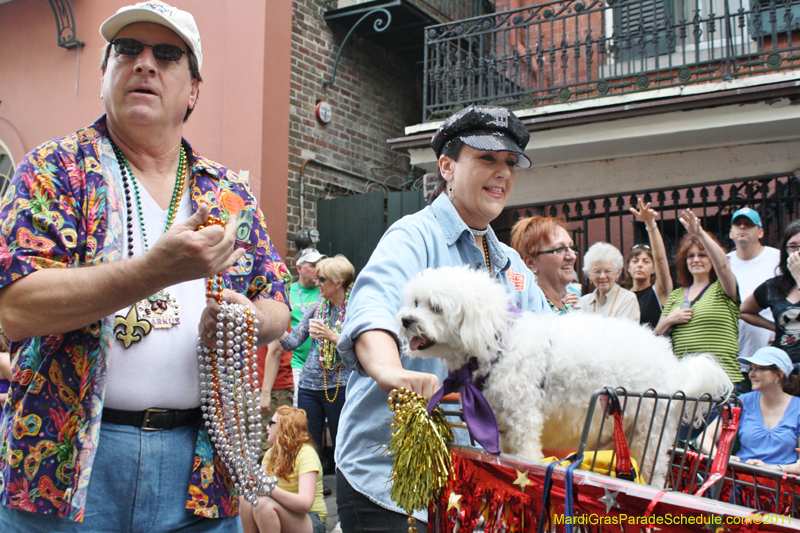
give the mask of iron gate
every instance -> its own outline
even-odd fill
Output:
[[[319,200],[317,204],[317,228],[320,234],[319,251],[329,256],[342,253],[353,263],[357,274],[364,267],[383,234],[390,225],[404,216],[421,210],[426,204],[422,189],[402,192],[392,192],[385,195],[381,192],[366,193],[328,200]]]

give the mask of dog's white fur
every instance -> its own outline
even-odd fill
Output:
[[[692,397],[706,393],[727,398],[734,387],[724,371],[709,355],[685,357],[679,361],[672,353],[668,339],[653,335],[651,330],[626,319],[608,318],[590,313],[574,312],[561,316],[551,313],[524,312],[515,318],[511,313],[509,295],[505,287],[484,273],[462,267],[446,267],[427,271],[408,282],[404,290],[404,305],[397,316],[400,333],[409,343],[408,354],[413,357],[436,357],[444,360],[449,371],[461,368],[472,356],[478,359],[478,369],[472,379],[488,374],[483,391],[496,416],[501,434],[501,451],[532,460],[542,459],[542,450],[573,449],[578,446],[592,392],[605,386],[622,387],[629,391],[656,390],[662,394],[681,390]],[[650,472],[654,455],[659,457],[650,483],[661,484],[666,473],[668,456],[665,452],[677,432],[680,408],[673,408],[666,422],[662,399],[645,461],[640,457],[645,445],[644,437],[634,440],[630,450],[646,473]],[[606,423],[601,447],[613,446],[612,423]],[[649,412],[639,414],[639,425],[649,425]],[[661,446],[656,450],[661,424],[666,426]],[[598,407],[593,428],[597,431],[602,409]],[[634,435],[647,435],[647,427],[639,427]],[[587,442],[587,447],[598,438],[596,433]],[[634,414],[626,415],[626,425],[630,424]]]

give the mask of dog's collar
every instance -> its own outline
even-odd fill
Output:
[[[430,399],[428,405],[428,413],[430,414],[440,401],[444,395],[461,390],[461,401],[467,426],[472,437],[487,451],[494,454],[500,454],[499,441],[499,432],[497,422],[491,407],[478,386],[472,382],[472,374],[477,368],[477,361],[474,357],[459,369],[449,373],[442,386]]]

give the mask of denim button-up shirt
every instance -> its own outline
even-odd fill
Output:
[[[446,195],[442,194],[428,207],[395,223],[385,234],[357,279],[352,292],[350,304],[338,347],[345,364],[358,371],[352,374],[347,387],[346,403],[341,414],[336,449],[336,464],[351,486],[377,504],[400,513],[405,513],[391,501],[389,479],[391,468],[391,457],[381,453],[385,451],[381,446],[390,442],[390,417],[386,395],[364,371],[357,359],[354,348],[355,339],[363,332],[378,329],[385,330],[393,334],[402,353],[395,317],[401,306],[403,288],[408,280],[427,268],[468,265],[473,268],[485,268],[482,250],[475,245],[474,238]],[[490,256],[492,276],[505,285],[517,306],[524,310],[551,312],[543,293],[535,283],[533,275],[525,265],[516,251],[499,242],[491,229],[486,235]],[[442,383],[448,372],[442,360],[413,358],[402,355],[401,362],[405,369],[436,374]],[[415,514],[418,519],[427,520],[425,511]]]
[[[26,511],[66,517],[82,521],[93,462],[98,445],[107,369],[106,355],[113,335],[113,315],[81,329],[57,335],[29,338],[11,345],[13,379],[9,397],[0,415],[0,504]],[[22,277],[43,268],[71,268],[123,260],[123,219],[126,206],[116,158],[106,136],[106,122],[104,116],[92,125],[64,138],[46,143],[31,152],[20,164],[0,208],[0,288]],[[285,288],[291,276],[268,237],[263,217],[245,180],[194,151],[185,142],[190,168],[187,181],[194,211],[202,201],[211,207],[211,215],[222,217],[220,195],[233,193],[241,198],[244,210],[255,212],[250,235],[235,244],[246,249],[245,257],[223,273],[225,287],[245,295],[253,301],[265,298],[286,301]],[[186,508],[197,515],[212,518],[238,515],[238,498],[229,473],[212,446],[205,427],[199,433],[191,477],[187,482]]]

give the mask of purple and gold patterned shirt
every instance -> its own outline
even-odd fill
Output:
[[[16,509],[82,520],[95,452],[98,444],[107,368],[106,357],[113,334],[113,315],[83,328],[62,334],[26,339],[11,345],[13,381],[0,420],[0,503]],[[125,209],[116,159],[106,137],[106,117],[101,117],[97,122],[73,135],[40,145],[19,166],[0,207],[0,288],[38,269],[79,267],[123,259],[122,228]],[[211,214],[224,219],[227,215],[221,208],[223,196],[233,194],[243,199],[243,209],[255,213],[251,234],[235,244],[246,249],[245,257],[223,274],[226,287],[246,295],[251,300],[270,298],[284,302],[290,274],[269,239],[263,217],[246,182],[229,170],[197,154],[186,144],[189,157],[193,211],[202,202],[211,205]],[[238,512],[238,499],[228,472],[211,445],[206,429],[199,431],[186,506],[196,514],[210,518],[235,516]]]

